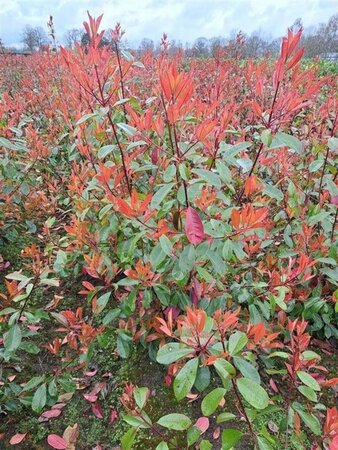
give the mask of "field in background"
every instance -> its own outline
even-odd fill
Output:
[[[86,29],[90,39],[87,47],[36,53],[26,57],[0,54],[0,447],[30,449],[231,449],[337,449],[338,434],[337,389],[338,246],[337,241],[338,191],[337,165],[338,137],[337,62],[305,60],[299,44],[301,33],[290,33],[283,39],[279,59],[243,60],[239,54],[222,52],[214,58],[186,58],[179,52],[169,56],[165,37],[158,57],[147,52],[139,58],[119,47],[122,30],[118,27],[112,32],[114,50],[100,45],[99,19],[90,18]]]

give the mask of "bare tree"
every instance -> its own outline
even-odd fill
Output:
[[[65,34],[64,39],[67,47],[73,48],[74,47],[76,43],[81,43],[82,38],[85,33],[84,30],[80,29],[72,28],[74,29],[68,30]]]
[[[171,56],[179,52],[179,51],[183,51],[183,46],[181,42],[180,41],[172,40],[171,40],[169,44],[168,53],[169,56]]]
[[[146,38],[144,38],[140,43],[138,50],[140,54],[146,53],[148,52],[153,53],[155,48],[153,40]]]
[[[216,57],[219,53],[221,49],[225,47],[226,43],[226,41],[223,37],[219,36],[218,37],[214,37],[210,39],[209,40],[210,53],[212,57]]]
[[[22,42],[25,46],[26,49],[32,52],[38,50],[44,45],[48,44],[48,39],[46,34],[42,27],[31,27],[30,25],[26,25],[23,31],[22,36]]]
[[[329,53],[338,53],[338,14],[332,16],[327,23],[321,23],[318,27],[314,27],[305,31],[301,44],[305,49],[305,56],[311,58],[320,55],[324,56]]]
[[[327,24],[321,24],[319,27],[319,31],[318,33],[321,38],[322,44],[322,53],[338,52],[338,14],[334,14],[329,20]]]
[[[209,52],[209,46],[208,39],[207,39],[204,37],[200,37],[194,42],[193,49],[193,56],[204,57],[208,56]]]

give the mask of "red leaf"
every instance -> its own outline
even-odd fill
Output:
[[[130,207],[126,201],[120,198],[116,198],[116,200],[118,207],[119,212],[128,217],[134,217],[136,214],[134,210]]]
[[[61,410],[59,409],[53,409],[43,412],[39,418],[39,421],[45,421],[42,419],[48,420],[52,418],[58,417],[61,413]]]
[[[90,395],[96,395],[101,391],[106,388],[107,383],[105,382],[100,382],[96,383],[92,390],[91,389]]]
[[[270,386],[275,393],[278,393],[279,391],[277,386],[274,380],[271,378],[269,381]]]
[[[196,427],[203,433],[209,428],[209,419],[206,417],[200,417],[196,422],[194,425]]]
[[[96,369],[92,371],[89,371],[85,372],[85,375],[89,377],[91,377],[95,376],[98,370]]]
[[[116,419],[117,421],[118,415],[118,413],[116,409],[111,409],[110,415],[110,419],[109,423],[113,423]]]
[[[333,439],[330,444],[329,449],[330,450],[338,450],[338,434],[336,434],[333,438]]]
[[[55,434],[50,434],[49,436],[48,434],[47,440],[48,444],[55,449],[60,450],[66,450],[67,448],[67,444],[65,440],[60,436]]]
[[[190,290],[190,298],[193,305],[196,306],[199,301],[201,297],[201,290],[202,292],[201,286],[197,279],[195,277],[192,282],[192,286]]]
[[[216,427],[213,433],[213,439],[216,440],[219,438],[220,434],[220,427]]]
[[[338,376],[337,378],[333,378],[325,381],[321,384],[326,387],[331,387],[337,385],[338,385]]]
[[[196,245],[200,243],[203,239],[204,235],[204,228],[201,220],[197,212],[192,208],[188,206],[186,217],[185,227],[186,235],[190,243]]]
[[[170,386],[172,384],[172,380],[171,377],[167,374],[165,377],[165,382],[167,386]]]
[[[66,403],[59,403],[54,405],[50,408],[53,409],[59,409],[59,410],[63,409],[66,405]]]
[[[88,401],[92,403],[96,402],[98,397],[96,396],[98,395],[84,394],[83,393],[83,397]]]
[[[92,404],[92,411],[97,418],[102,419],[103,419],[103,413],[101,405],[100,406],[99,402],[96,402]]]
[[[25,433],[21,434],[16,434],[13,436],[12,437],[9,442],[11,446],[12,445],[15,445],[21,443],[24,439],[27,434],[28,433]]]

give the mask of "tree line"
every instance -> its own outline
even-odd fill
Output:
[[[266,35],[260,30],[254,32],[249,35],[239,30],[234,30],[226,37],[220,36],[209,38],[199,37],[192,43],[184,43],[174,40],[170,41],[168,50],[170,54],[182,50],[186,56],[203,57],[215,56],[222,50],[239,52],[243,58],[258,58],[268,54],[272,56],[277,56],[280,48],[280,38],[273,39]],[[300,45],[305,48],[305,57],[311,58],[334,53],[338,53],[338,13],[330,17],[328,21],[304,30]],[[23,30],[21,40],[24,50],[32,52],[40,50],[51,42],[43,28],[39,26],[33,27],[27,24]],[[66,32],[63,38],[63,45],[74,47],[76,43],[86,47],[89,39],[86,31],[75,28]],[[127,40],[122,41],[123,48],[141,53],[150,52],[156,54],[160,52],[160,43],[155,43],[152,39],[144,38],[136,47],[129,44]],[[109,45],[113,47],[110,30],[107,30],[100,45]],[[300,17],[294,23],[291,28],[294,30],[303,27]],[[5,47],[0,41],[0,50]]]

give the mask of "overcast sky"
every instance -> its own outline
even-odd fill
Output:
[[[21,31],[26,24],[33,26],[41,26],[46,30],[46,23],[50,14],[54,17],[57,40],[62,44],[64,35],[67,29],[82,27],[86,14],[87,9],[93,15],[104,13],[103,28],[113,28],[116,22],[120,22],[126,31],[126,37],[130,43],[135,44],[145,37],[158,41],[164,31],[172,39],[179,40],[183,43],[192,42],[199,37],[227,36],[232,30],[242,30],[248,34],[259,29],[263,32],[273,37],[281,36],[297,17],[301,17],[305,28],[328,20],[330,16],[337,12],[338,0],[150,0],[0,0],[0,37],[6,45],[20,45]]]

